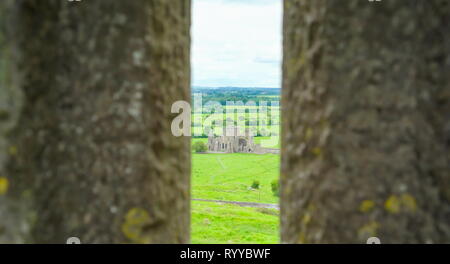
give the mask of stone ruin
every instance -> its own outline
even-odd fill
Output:
[[[259,144],[254,144],[254,138],[253,134],[248,131],[250,130],[245,130],[245,133],[241,133],[238,127],[228,127],[223,130],[223,134],[219,136],[215,136],[210,134],[208,138],[208,152],[225,153],[246,153],[265,154],[270,153],[275,154],[279,154],[279,149],[264,148]]]

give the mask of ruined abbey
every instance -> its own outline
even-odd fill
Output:
[[[208,140],[208,152],[227,153],[244,153],[267,154],[265,153],[279,154],[279,149],[274,149],[264,148],[259,144],[255,144],[253,135],[247,130],[243,133],[240,132],[238,127],[228,127],[223,130],[223,134],[220,136],[209,135]]]

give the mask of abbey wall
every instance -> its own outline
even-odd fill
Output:
[[[249,131],[245,131],[245,133],[240,133],[239,129],[235,127],[224,129],[223,135],[219,136],[210,135],[208,138],[208,152],[227,153],[246,153],[265,154],[270,153],[275,154],[279,154],[279,149],[274,149],[264,148],[259,144],[255,144],[253,135]]]

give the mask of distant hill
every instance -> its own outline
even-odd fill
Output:
[[[245,103],[248,101],[254,101],[258,103],[260,101],[278,101],[280,96],[281,88],[251,87],[203,87],[193,86],[192,89],[192,93],[200,93],[203,95],[203,99],[204,103],[211,101],[217,101],[224,105],[226,104],[226,101],[242,101]]]
[[[221,89],[234,90],[251,89],[261,90],[262,89],[276,89],[280,90],[280,88],[272,87],[237,87],[233,86],[219,87],[215,87],[197,86],[192,86],[192,89],[195,90],[223,90]]]

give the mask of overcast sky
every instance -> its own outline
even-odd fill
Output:
[[[192,81],[194,86],[208,86],[212,87],[227,86],[254,87],[281,87],[282,21],[282,0],[193,0],[192,43]]]

